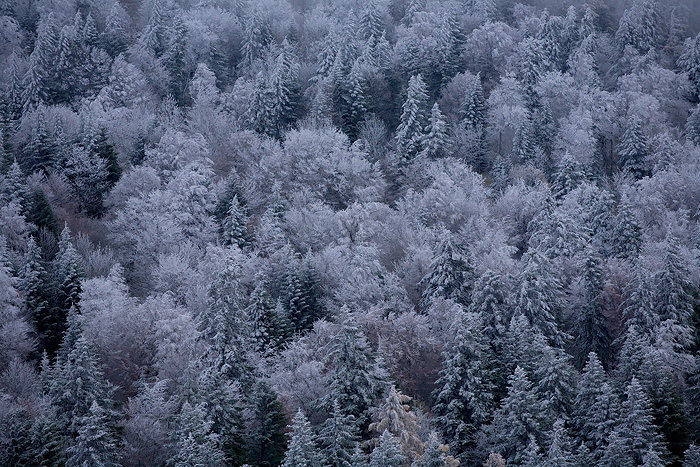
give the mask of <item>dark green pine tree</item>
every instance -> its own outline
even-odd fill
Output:
[[[487,166],[486,154],[487,150],[486,139],[486,108],[481,78],[478,73],[469,84],[468,88],[464,94],[464,99],[461,103],[459,110],[460,123],[459,129],[467,134],[467,141],[473,142],[466,148],[468,160],[478,173],[486,170]]]
[[[493,356],[483,329],[483,324],[479,315],[471,313],[462,313],[456,319],[454,337],[444,350],[442,369],[433,394],[435,401],[433,408],[436,415],[436,424],[442,431],[447,441],[454,446],[457,452],[464,452],[475,445],[475,434],[482,424],[489,420],[493,411],[493,393],[495,388],[493,382]]]
[[[27,242],[26,252],[19,274],[19,288],[22,292],[24,297],[25,305],[30,315],[32,322],[37,330],[39,329],[39,323],[45,319],[49,306],[49,301],[48,292],[46,288],[47,275],[43,263],[41,251],[31,236]]]
[[[127,34],[125,28],[125,22],[129,19],[127,13],[120,3],[115,3],[112,7],[107,17],[105,28],[101,36],[101,43],[104,49],[113,57],[115,57],[126,50],[128,45],[127,38]]]
[[[332,373],[328,384],[329,394],[318,402],[330,412],[335,403],[339,404],[345,414],[355,417],[361,434],[366,435],[370,420],[370,410],[384,393],[385,383],[375,360],[370,352],[368,343],[365,337],[361,332],[353,315],[344,312],[340,330],[331,340],[326,348],[327,363],[332,363]]]
[[[561,348],[549,346],[545,338],[540,335],[535,337],[534,345],[536,360],[532,373],[533,388],[538,399],[540,407],[539,414],[542,420],[541,425],[544,430],[551,430],[551,423],[558,417],[564,417],[569,418],[571,414],[576,391],[576,373],[571,361],[571,357]]]
[[[37,227],[38,232],[45,230],[57,238],[60,233],[59,226],[50,203],[43,190],[39,187],[36,187],[28,192],[26,199],[26,206],[24,214],[27,221]]]
[[[97,467],[117,467],[121,465],[119,461],[119,448],[114,427],[110,426],[111,418],[97,401],[93,401],[87,414],[79,418],[77,422],[78,430],[78,435],[73,443],[66,451],[67,456],[66,467],[82,467],[87,465]]]
[[[320,467],[321,463],[320,456],[310,424],[302,410],[299,409],[293,419],[290,428],[288,448],[281,466],[284,467]]]
[[[410,162],[416,155],[420,153],[424,146],[424,130],[429,122],[429,107],[427,89],[424,81],[420,74],[411,77],[408,84],[407,97],[402,108],[403,109],[399,124],[396,130],[396,148],[400,158],[405,163]]]
[[[583,183],[586,179],[585,173],[583,168],[576,158],[567,152],[562,158],[559,164],[559,169],[556,174],[552,186],[552,193],[557,200],[561,200],[565,196]]]
[[[619,435],[629,455],[633,460],[635,466],[643,463],[644,456],[650,449],[665,457],[667,452],[657,427],[653,420],[653,411],[648,397],[637,378],[633,377],[627,387],[626,398],[623,402],[619,425],[615,430]]]
[[[285,429],[287,423],[282,405],[279,401],[276,393],[270,388],[268,384],[261,380],[256,385],[252,394],[252,418],[250,422],[250,427],[247,463],[262,467],[271,467],[280,465],[284,458],[286,448]]]
[[[693,110],[687,120],[685,127],[686,135],[686,139],[691,142],[696,146],[700,146],[700,105],[697,105]]]
[[[428,438],[425,449],[421,457],[412,463],[412,467],[444,467],[455,464],[453,458],[447,456],[448,446],[441,443],[437,433],[431,432]]]
[[[681,467],[700,467],[700,447],[692,443],[685,452],[683,462]]]
[[[353,459],[356,451],[359,447],[359,432],[353,416],[345,413],[337,402],[334,402],[332,410],[329,416],[322,425],[318,436],[321,448],[321,454],[322,462],[325,467],[353,467]]]
[[[591,352],[578,384],[578,388],[574,404],[572,423],[579,442],[584,443],[592,459],[599,460],[603,454],[609,437],[618,422],[620,409],[620,401],[608,383],[605,371],[596,354]]]
[[[199,318],[200,337],[208,344],[207,353],[207,361],[231,379],[245,381],[250,377],[250,369],[246,354],[249,348],[250,338],[250,326],[246,318],[243,294],[240,284],[236,276],[236,266],[229,261],[224,269],[210,286],[208,305]]]
[[[171,24],[167,29],[167,48],[161,59],[165,67],[169,74],[170,79],[169,86],[170,92],[177,102],[181,105],[186,104],[186,92],[191,76],[187,66],[187,53],[188,29],[180,14],[171,20]]]
[[[221,239],[224,245],[235,245],[241,248],[246,248],[249,244],[249,236],[247,230],[248,215],[246,206],[240,202],[238,196],[234,196],[230,203],[229,208],[220,226],[221,235]]]
[[[225,459],[224,452],[220,449],[218,440],[211,430],[213,422],[207,417],[206,411],[201,405],[193,406],[185,401],[178,417],[178,428],[173,437],[176,441],[175,454],[169,461],[169,465],[176,467],[209,466],[217,466],[224,465]]]
[[[37,125],[36,130],[29,142],[21,151],[21,157],[19,160],[25,173],[31,174],[38,171],[45,173],[56,165],[59,151],[55,137],[49,131],[45,116],[43,111],[39,110],[37,118]]]
[[[112,188],[119,180],[122,174],[122,170],[118,162],[118,155],[115,146],[109,140],[106,129],[102,127],[91,141],[90,146],[92,154],[106,161],[107,169],[106,179],[108,188]]]
[[[640,225],[631,206],[623,200],[618,206],[617,213],[610,237],[612,254],[616,257],[624,259],[632,259],[636,258],[641,250],[642,238]]]
[[[247,315],[252,327],[252,337],[256,343],[256,350],[264,355],[272,356],[283,347],[292,338],[292,326],[283,308],[279,302],[275,305],[268,293],[266,289],[266,283],[262,280],[258,280],[256,286],[251,295],[250,304],[247,309]]]
[[[618,147],[619,163],[620,170],[627,171],[631,173],[635,178],[640,179],[649,175],[648,160],[650,153],[650,147],[647,138],[642,129],[641,122],[638,118],[634,117],[630,121],[625,132],[622,137]]]
[[[522,120],[517,127],[513,138],[512,157],[515,162],[522,164],[535,164],[536,148],[534,130],[534,125],[532,119],[532,115],[528,113],[528,116]]]
[[[285,286],[282,297],[285,310],[294,327],[295,332],[304,332],[312,328],[313,323],[324,316],[324,311],[321,302],[320,279],[316,270],[311,263],[309,254],[307,254],[298,266],[290,265],[287,271],[285,279]]]
[[[531,438],[536,439],[540,434],[539,413],[539,405],[531,383],[525,371],[519,365],[509,379],[508,395],[502,400],[501,405],[495,413],[491,429],[491,442],[494,452],[500,453],[509,465],[519,465],[524,460]]]
[[[430,266],[430,272],[420,281],[424,288],[420,304],[421,310],[426,312],[434,298],[439,297],[450,299],[466,308],[469,306],[474,282],[476,278],[474,262],[471,253],[463,246],[455,242],[447,232],[441,241],[437,255]]]
[[[574,333],[575,341],[575,364],[578,368],[582,368],[591,352],[595,352],[606,366],[611,360],[610,348],[612,340],[607,324],[607,319],[603,312],[602,294],[603,290],[603,273],[599,259],[590,246],[586,250],[581,266],[581,279],[584,291],[582,304]]]
[[[42,104],[50,104],[55,84],[55,67],[58,48],[58,25],[54,13],[50,11],[47,16],[41,20],[37,30],[37,37],[34,43],[34,48],[29,58],[29,64],[22,82],[22,109],[24,113],[35,109]]]
[[[424,149],[421,154],[423,154],[429,158],[434,159],[449,155],[450,145],[449,136],[447,132],[447,124],[437,102],[435,102],[431,110],[430,122],[425,131]]]
[[[694,311],[694,299],[692,295],[692,286],[689,280],[689,273],[681,256],[679,240],[674,237],[668,236],[666,242],[662,266],[655,276],[653,281],[655,293],[654,298],[654,310],[662,324],[670,320],[673,324],[677,350],[680,351],[691,344],[692,334],[692,318]]]
[[[547,453],[545,464],[548,467],[574,467],[574,456],[572,452],[571,440],[563,419],[557,419],[554,423],[551,431],[549,434],[549,449]]]
[[[379,439],[379,445],[372,451],[370,458],[369,467],[400,467],[404,465],[405,459],[401,452],[398,439],[387,430],[385,430]]]

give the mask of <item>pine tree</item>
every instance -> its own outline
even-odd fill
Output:
[[[491,417],[494,389],[492,370],[493,360],[479,315],[463,312],[455,321],[455,330],[453,339],[443,352],[443,363],[439,378],[436,383],[434,411],[436,415],[436,423],[442,430],[447,440],[455,446],[457,451],[461,452],[474,445],[474,435],[477,429]]]
[[[430,266],[430,272],[420,281],[424,286],[420,305],[423,312],[428,309],[433,298],[440,297],[452,300],[465,308],[469,306],[475,278],[475,268],[471,253],[463,246],[455,242],[447,232],[439,245],[438,254]]]
[[[277,351],[282,348],[291,337],[292,327],[280,303],[275,304],[267,293],[264,281],[259,280],[255,288],[252,293],[250,303],[246,311],[247,316],[251,323],[252,329],[252,337],[255,341],[257,345],[257,350],[265,355],[272,355]]]
[[[91,142],[91,151],[94,156],[101,158],[106,162],[107,169],[106,180],[108,188],[112,188],[119,180],[122,174],[122,170],[118,162],[118,155],[115,146],[109,140],[106,129],[103,126],[97,133]]]
[[[113,428],[109,426],[110,419],[103,408],[95,401],[93,401],[87,414],[77,420],[78,434],[76,441],[67,449],[68,458],[66,462],[66,467],[82,467],[87,465],[98,467],[116,467],[120,466],[118,446]]]
[[[557,200],[560,200],[580,185],[586,178],[583,168],[576,158],[567,152],[562,158],[559,164],[559,169],[555,176],[552,186],[552,193]]]
[[[46,18],[41,21],[37,31],[37,38],[34,44],[34,48],[29,58],[29,66],[24,76],[22,84],[23,92],[22,96],[23,112],[27,112],[35,109],[41,104],[51,104],[50,100],[54,86],[55,60],[58,50],[58,26],[53,12],[50,12]]]
[[[635,47],[640,53],[645,53],[659,44],[660,35],[661,17],[656,0],[635,0],[629,9],[625,10],[615,36],[622,50],[629,45]]]
[[[685,127],[686,135],[686,139],[691,142],[696,146],[700,146],[700,105],[697,105],[693,110],[686,123]]]
[[[641,229],[638,221],[630,205],[623,200],[618,206],[618,210],[610,237],[612,242],[611,249],[614,256],[624,259],[631,259],[637,257],[641,249],[642,240],[641,237]]]
[[[637,465],[642,464],[645,453],[650,449],[665,456],[665,448],[653,422],[653,414],[651,404],[645,392],[637,378],[633,377],[626,389],[626,399],[623,403],[619,425],[616,430],[627,448],[627,452]]]
[[[691,285],[689,279],[689,273],[681,256],[679,241],[675,237],[669,236],[666,241],[662,267],[654,277],[654,310],[661,323],[668,320],[672,321],[676,328],[679,348],[690,344],[691,336],[691,320],[694,312],[693,307],[694,300],[691,294]]]
[[[571,442],[564,421],[561,419],[557,419],[554,423],[553,428],[550,434],[550,444],[545,465],[552,467],[569,467],[574,465],[574,457],[571,451]]]
[[[43,266],[43,261],[40,250],[32,236],[27,241],[26,251],[19,275],[19,287],[24,296],[25,304],[36,329],[39,330],[39,324],[44,322],[49,305],[48,300],[46,286],[46,272]]]
[[[558,278],[553,275],[551,264],[546,257],[536,250],[531,250],[524,256],[525,266],[520,275],[518,288],[515,292],[514,309],[514,315],[520,314],[526,318],[532,327],[547,338],[550,344],[556,347],[562,345],[567,336],[558,327],[558,318],[560,314],[560,304],[561,284]]]
[[[528,113],[528,116],[521,121],[517,127],[513,139],[513,145],[512,149],[513,159],[519,163],[524,164],[530,164],[534,163],[536,152],[534,129],[534,125],[532,119],[532,115]]]
[[[250,338],[249,325],[246,319],[242,292],[236,274],[235,266],[230,260],[222,272],[210,286],[208,305],[200,316],[199,326],[201,333],[201,338],[210,345],[207,350],[209,361],[223,373],[234,379],[247,379],[249,369],[246,354]]]
[[[353,416],[345,414],[338,403],[334,401],[332,411],[321,427],[319,434],[319,440],[322,450],[321,449],[322,464],[327,467],[353,467],[353,460],[356,450],[359,449],[359,433]]]
[[[128,19],[128,14],[121,5],[120,3],[115,3],[112,7],[107,17],[105,29],[101,37],[101,42],[105,50],[113,57],[115,57],[126,50],[127,46],[127,37],[124,24]]]
[[[503,455],[509,465],[513,462],[516,466],[524,460],[524,454],[529,446],[531,437],[538,437],[540,430],[538,416],[539,412],[537,400],[525,370],[518,366],[509,378],[509,384],[508,393],[501,403],[501,405],[494,415],[491,434],[493,447]]]
[[[211,432],[212,421],[207,418],[205,409],[201,405],[193,406],[185,401],[178,417],[179,426],[174,436],[176,443],[175,455],[170,459],[169,463],[176,467],[207,466],[215,467],[224,465],[225,456],[219,447],[217,436]]]
[[[602,302],[603,282],[600,260],[589,246],[586,250],[581,269],[581,277],[584,288],[583,305],[580,311],[575,333],[576,358],[575,363],[578,368],[582,368],[590,353],[594,352],[607,364],[611,358],[609,350],[612,340],[608,328]]]
[[[634,116],[630,121],[626,130],[621,139],[618,150],[619,158],[619,165],[621,170],[630,171],[638,180],[649,174],[647,166],[647,162],[650,152],[648,140],[642,129],[640,120]]]
[[[486,461],[484,462],[483,467],[505,467],[505,461],[501,455],[499,454],[494,453],[490,453]]]
[[[395,386],[391,385],[389,389],[382,405],[377,408],[374,415],[376,422],[370,424],[369,429],[379,433],[383,433],[388,430],[394,436],[398,439],[402,455],[409,460],[413,460],[419,457],[423,450],[423,444],[418,434],[419,428],[416,415],[411,410],[408,404],[412,399],[396,390]]]
[[[387,430],[385,430],[379,440],[379,444],[373,451],[370,457],[369,467],[399,467],[403,466],[405,459],[400,450],[399,441]]]
[[[686,38],[683,45],[683,49],[681,54],[677,60],[677,66],[686,73],[692,86],[692,90],[696,98],[700,95],[700,33],[695,38]]]
[[[47,127],[48,125],[43,109],[37,110],[37,124],[36,131],[29,143],[25,146],[21,152],[22,156],[21,160],[24,173],[42,172],[46,172],[55,166],[59,152],[55,138],[49,132]]]
[[[311,262],[311,257],[308,253],[296,269],[292,263],[287,271],[285,280],[286,284],[283,294],[284,307],[297,332],[311,330],[313,323],[324,316],[324,312],[321,301],[320,279],[316,270]]]
[[[594,458],[600,458],[604,450],[606,442],[618,420],[620,408],[620,402],[608,383],[606,374],[596,354],[591,352],[579,383],[574,405],[573,425],[580,439]]]
[[[696,444],[691,444],[685,452],[682,467],[700,467],[700,449]]]
[[[251,422],[251,432],[248,450],[248,457],[247,462],[253,465],[264,467],[278,466],[285,457],[286,443],[284,432],[287,423],[282,405],[279,401],[276,393],[271,389],[267,383],[261,380],[256,385],[252,393],[253,405],[253,416]]]
[[[321,465],[317,448],[310,424],[302,410],[300,408],[293,419],[289,438],[288,448],[281,467],[318,467]]]
[[[246,208],[239,200],[236,195],[231,201],[230,206],[226,214],[221,223],[221,236],[223,244],[228,245],[236,245],[240,248],[245,248],[249,243],[247,229],[247,222],[248,218]]]
[[[435,102],[431,110],[430,122],[425,131],[424,147],[421,153],[427,157],[434,159],[449,155],[450,145],[449,137],[447,133],[447,125],[437,102]]]
[[[407,92],[407,98],[402,107],[403,111],[400,119],[400,123],[396,130],[396,145],[399,156],[404,163],[410,162],[424,147],[424,130],[428,123],[428,98],[426,85],[421,75],[415,75],[409,80]]]
[[[558,417],[570,417],[576,390],[576,373],[570,361],[570,356],[561,348],[553,347],[547,344],[545,338],[540,335],[535,337],[534,343],[535,355],[535,366],[531,372],[534,383],[534,390],[540,404],[540,409],[539,413],[543,420],[541,424],[543,429],[549,429],[552,422]]]
[[[321,400],[321,405],[326,407],[330,411],[334,403],[338,403],[345,414],[354,416],[362,433],[366,433],[369,423],[369,409],[374,406],[375,401],[383,394],[385,385],[380,376],[379,369],[369,350],[367,340],[358,327],[354,317],[350,314],[345,314],[340,329],[337,335],[333,337],[326,348],[327,362],[333,362],[333,371],[329,384],[329,394]]]

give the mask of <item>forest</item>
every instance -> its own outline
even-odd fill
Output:
[[[0,466],[19,467],[700,467],[700,4],[695,0],[245,0],[0,0]]]

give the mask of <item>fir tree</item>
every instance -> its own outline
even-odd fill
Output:
[[[615,35],[621,49],[628,45],[635,47],[639,52],[644,53],[657,46],[659,41],[660,31],[661,15],[656,0],[635,0],[629,9],[625,10]]]
[[[54,167],[57,161],[58,150],[57,143],[53,135],[49,134],[48,125],[43,110],[38,110],[36,133],[33,136],[29,143],[23,148],[21,161],[23,161],[23,169],[25,173],[42,172],[46,172]]]
[[[571,442],[564,422],[561,418],[554,422],[554,423],[550,436],[550,445],[545,463],[546,466],[555,467],[569,467],[574,465],[574,457],[571,451]]]
[[[95,400],[93,401],[87,414],[79,418],[77,422],[78,428],[78,435],[76,440],[67,450],[68,458],[66,462],[66,467],[82,467],[87,465],[98,467],[116,467],[120,466],[118,446],[115,437],[114,428],[109,426],[110,418]]]
[[[283,294],[283,299],[286,312],[293,324],[296,331],[306,331],[310,329],[315,321],[323,317],[324,311],[321,303],[320,284],[320,280],[317,271],[311,263],[309,254],[307,254],[298,267],[290,266],[286,274],[285,282],[286,282]]]
[[[266,290],[264,281],[260,280],[253,291],[249,305],[246,311],[252,326],[252,337],[255,341],[257,345],[257,350],[265,355],[270,355],[282,348],[291,337],[292,326],[288,319],[284,310],[279,302],[275,305]]]
[[[700,146],[700,105],[697,105],[693,110],[686,123],[685,127],[686,135],[686,139],[691,142],[696,146]]]
[[[334,402],[332,411],[321,427],[319,434],[319,441],[322,449],[321,454],[323,466],[332,467],[354,467],[353,460],[356,450],[359,449],[359,433],[353,416],[345,414],[337,402]]]
[[[611,247],[613,255],[619,258],[626,259],[636,258],[641,250],[641,229],[632,208],[627,202],[624,201],[619,204],[617,213],[610,236],[612,243]]]
[[[310,424],[302,410],[300,408],[293,419],[290,429],[288,448],[281,467],[320,467],[319,455],[311,428]]]
[[[424,147],[421,154],[433,159],[445,156],[449,154],[450,144],[444,117],[439,107],[437,101],[433,106],[431,110],[430,122],[425,131]]]
[[[329,384],[329,394],[320,402],[330,411],[336,400],[345,414],[354,416],[362,433],[366,433],[369,423],[369,410],[383,393],[384,383],[381,379],[377,365],[369,350],[366,338],[360,331],[354,318],[350,313],[343,317],[340,331],[332,338],[327,347],[326,352],[329,361],[333,363],[333,371]]]
[[[607,325],[602,303],[603,281],[600,260],[594,253],[591,248],[587,248],[585,257],[583,261],[581,277],[584,288],[583,306],[580,312],[576,328],[575,337],[576,357],[575,361],[578,368],[582,368],[591,351],[595,353],[607,364],[611,358],[609,351],[612,340]]]
[[[408,87],[406,100],[402,107],[403,111],[401,116],[400,123],[396,130],[396,145],[399,156],[404,163],[411,161],[424,148],[424,130],[429,122],[428,113],[428,98],[426,86],[421,75],[417,75],[410,78]]]
[[[284,432],[287,422],[284,414],[282,405],[279,401],[276,393],[270,388],[268,384],[261,380],[255,386],[252,397],[253,411],[247,463],[264,467],[270,467],[279,465],[285,457],[286,442]]]
[[[512,149],[513,159],[517,162],[523,164],[533,164],[535,159],[536,151],[534,128],[534,126],[531,113],[526,118],[522,120],[517,127],[513,139],[513,145]]]
[[[447,440],[460,452],[473,445],[475,432],[483,423],[489,420],[492,410],[494,385],[492,381],[493,377],[491,368],[493,358],[490,351],[479,315],[464,313],[455,320],[456,327],[453,339],[443,352],[443,364],[434,394],[435,401],[434,408],[437,424],[442,430]]]
[[[219,447],[217,436],[211,432],[212,421],[206,416],[206,412],[202,406],[193,406],[185,401],[178,417],[179,427],[174,436],[176,440],[176,451],[169,463],[176,467],[205,466],[224,466],[225,456]]]
[[[438,253],[430,267],[430,271],[421,281],[425,288],[422,294],[421,307],[423,311],[427,310],[433,298],[440,297],[452,300],[465,308],[469,306],[475,278],[475,269],[471,253],[461,245],[454,242],[447,232],[440,244]]]
[[[508,463],[520,464],[524,459],[525,453],[530,443],[531,438],[539,435],[540,429],[538,418],[539,410],[537,400],[531,384],[524,370],[519,365],[509,379],[508,393],[495,413],[493,423],[491,428],[492,444],[504,457]]]
[[[700,449],[696,444],[691,444],[685,452],[682,467],[700,467]]]
[[[636,117],[631,119],[626,130],[621,139],[618,150],[619,158],[619,165],[621,170],[630,171],[638,180],[649,174],[647,166],[647,162],[650,152],[648,140],[642,129],[640,120]]]
[[[405,459],[401,453],[398,440],[386,429],[379,439],[379,444],[373,451],[370,457],[369,467],[399,467],[403,466]]]
[[[239,200],[236,195],[231,201],[230,206],[226,214],[221,223],[221,236],[223,244],[228,245],[235,245],[240,248],[244,248],[249,244],[247,230],[247,214],[245,206]]]
[[[552,193],[557,200],[560,200],[580,185],[586,179],[584,171],[577,159],[567,152],[562,158],[559,165],[559,169],[554,178],[552,189]]]

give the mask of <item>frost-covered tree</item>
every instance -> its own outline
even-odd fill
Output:
[[[475,269],[471,253],[462,245],[455,242],[446,232],[441,242],[436,257],[430,266],[429,272],[421,281],[424,287],[421,299],[421,308],[426,311],[434,297],[447,298],[464,307],[469,307],[475,276]]]
[[[649,154],[649,144],[647,138],[642,129],[641,123],[638,118],[633,117],[630,121],[625,132],[621,138],[618,151],[619,155],[619,165],[621,170],[628,171],[638,179],[648,175],[649,171],[647,167]]]
[[[431,108],[430,121],[425,130],[424,148],[421,153],[433,159],[445,156],[449,154],[450,146],[449,136],[447,130],[447,124],[437,102]]]
[[[371,453],[370,458],[369,467],[400,467],[404,464],[405,458],[401,453],[398,439],[387,430],[385,430],[379,439],[379,443],[375,449]]]
[[[407,162],[411,161],[424,147],[424,131],[427,126],[429,121],[428,96],[426,86],[421,75],[415,75],[409,79],[406,100],[403,105],[400,123],[396,130],[396,144],[397,150],[402,161]]]
[[[246,462],[253,465],[268,466],[279,465],[285,457],[286,444],[285,431],[287,420],[284,414],[282,405],[278,399],[277,395],[266,382],[261,380],[255,386],[252,391],[253,416],[249,422],[250,430]]]
[[[656,0],[637,0],[632,3],[630,8],[625,11],[621,19],[617,30],[615,36],[621,48],[629,45],[635,47],[640,53],[645,53],[659,44],[661,33],[661,15]]]
[[[318,450],[311,426],[304,413],[299,409],[293,419],[289,437],[288,448],[282,464],[283,467],[318,467],[321,465]]]
[[[179,429],[173,434],[176,441],[176,453],[169,461],[173,466],[181,467],[198,465],[221,466],[225,464],[225,456],[219,447],[219,442],[216,435],[211,432],[212,421],[206,416],[206,412],[202,406],[193,406],[185,401],[178,417]]]
[[[119,467],[119,453],[114,428],[109,425],[109,416],[105,414],[105,410],[99,405],[97,401],[93,401],[88,413],[77,420],[78,428],[78,435],[74,443],[67,450],[66,466],[75,467],[82,467],[86,465],[98,467]]]
[[[336,401],[329,416],[322,425],[318,435],[319,443],[321,447],[321,453],[322,465],[330,467],[354,467],[353,461],[354,461],[355,452],[359,449],[359,432],[353,416],[345,414]]]
[[[484,332],[480,314],[462,313],[455,321],[454,337],[443,352],[443,364],[434,394],[435,401],[433,409],[436,415],[436,421],[449,443],[453,444],[458,451],[463,451],[474,443],[474,436],[479,427],[489,419],[493,409],[493,393],[495,388],[493,382],[493,356]]]
[[[408,404],[411,400],[411,398],[403,394],[391,385],[383,402],[375,411],[374,418],[376,421],[369,426],[370,430],[380,433],[388,431],[399,440],[402,455],[407,459],[413,460],[419,457],[423,450],[424,445],[419,436],[419,427],[417,421],[417,417],[411,410]]]

